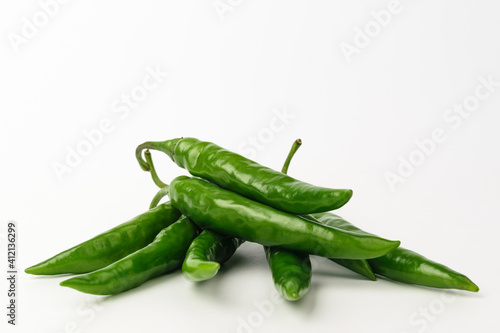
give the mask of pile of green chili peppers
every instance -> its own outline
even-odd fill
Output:
[[[294,143],[280,173],[209,142],[204,142],[194,138],[181,138],[159,142],[145,142],[136,148],[136,157],[142,169],[150,172],[153,180],[160,189],[153,199],[149,210],[114,228],[26,269],[26,273],[38,275],[80,274],[59,283],[85,293],[100,295],[114,295],[136,287],[153,278],[180,268],[185,278],[196,282],[211,279],[244,241],[262,244],[276,288],[285,299],[295,301],[303,297],[309,289],[312,275],[310,255],[323,256],[371,280],[376,280],[377,275],[400,282],[439,288],[450,288],[476,292],[480,289],[466,276],[410,250],[400,247],[400,242],[386,239],[362,230],[332,212],[346,204],[352,196],[352,190],[318,187],[287,176],[288,165],[301,144],[300,138]],[[174,179],[167,185],[159,179],[149,150],[158,150],[165,153],[179,166],[187,170],[193,177],[181,176]],[[170,201],[159,204],[166,195]]]

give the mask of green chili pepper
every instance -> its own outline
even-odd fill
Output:
[[[351,224],[337,215],[330,212],[322,213],[311,214],[310,216],[318,221],[323,224],[343,230],[349,231],[354,233],[374,236],[373,234],[367,233]],[[367,260],[363,259],[354,260],[350,259],[341,259],[331,258],[331,260],[340,265],[348,269],[366,277],[371,280],[375,281],[376,277],[371,268]]]
[[[379,275],[384,276],[390,279],[411,284],[417,284],[431,287],[459,289],[471,291],[478,291],[478,287],[467,277],[443,265],[428,259],[417,253],[401,247],[399,247],[386,254],[377,258],[367,260],[373,272]],[[340,229],[356,231],[362,234],[373,235],[360,229],[332,213],[320,213],[311,215],[320,222],[335,226]],[[345,260],[350,265],[356,265],[359,260]]]
[[[238,238],[222,235],[210,230],[204,230],[192,242],[186,254],[182,267],[183,274],[188,280],[197,282],[210,279],[216,275],[221,265],[229,259],[240,245],[244,241]],[[160,180],[150,154],[149,150],[145,150],[145,156],[146,160],[150,166],[150,173],[154,183],[161,188],[151,202],[150,208],[156,206],[161,199],[168,194],[168,186]]]
[[[352,189],[332,189],[314,186],[308,183],[302,182],[284,174],[261,165],[238,154],[229,151],[209,142],[203,142],[193,138],[182,138],[158,142],[146,142],[138,146],[136,150],[136,156],[143,170],[150,171],[150,165],[142,159],[141,152],[145,149],[153,149],[165,152],[175,163],[189,171],[192,175],[203,178],[224,188],[277,209],[295,214],[305,214],[333,210],[339,208],[349,201],[352,195]]]
[[[266,256],[272,275],[275,287],[280,294],[287,300],[292,301],[296,301],[303,297],[308,292],[312,276],[312,269],[309,254],[294,251],[282,248],[278,246],[264,246]],[[288,169],[289,164],[293,156],[302,143],[300,139],[297,139],[292,146],[291,150],[286,159],[281,171],[282,173],[286,174]]]
[[[446,266],[431,260],[417,253],[407,249],[402,248],[398,248],[381,257],[368,260],[372,268],[375,273],[393,280],[408,283],[438,288],[457,289],[475,292],[479,291],[479,287],[475,284],[466,276],[451,269]]]
[[[166,273],[180,267],[189,245],[198,233],[198,228],[187,217],[181,217],[180,219],[161,231],[151,243],[145,247],[103,268],[93,272],[68,279],[60,283],[61,286],[69,287],[85,293],[100,295],[110,295],[117,294],[136,287],[153,278]]]
[[[338,264],[347,268],[368,278],[372,280],[376,280],[375,276],[371,269],[370,265],[368,263],[365,259],[354,260],[350,259],[343,259],[329,258]],[[294,143],[286,159],[282,169],[282,173],[287,173],[289,165],[295,154],[300,147],[302,143],[301,139],[297,139]],[[343,223],[337,224],[335,219],[325,219],[320,222],[333,227],[337,227],[341,229],[346,226]],[[302,216],[308,219],[313,219],[313,221],[318,222],[315,218],[310,215]],[[345,230],[355,232],[359,231],[352,228],[346,228]],[[322,213],[317,213],[318,216],[322,216]]]
[[[38,275],[51,275],[71,273],[87,273],[102,268],[149,244],[161,230],[177,220],[180,217],[181,213],[169,203],[164,203],[156,208],[148,211],[93,238],[58,254],[38,264],[25,269],[26,273]]]
[[[216,185],[200,179],[181,176],[174,179],[169,187],[169,195],[172,202],[181,212],[202,228],[211,230],[224,234],[269,246],[279,245],[284,248],[330,257],[356,259],[362,259],[378,257],[399,246],[400,241],[393,241],[377,237],[358,234],[323,225],[267,206],[249,199],[230,191],[222,189]]]
[[[371,268],[371,267],[366,259],[359,259],[355,260],[351,259],[338,259],[330,258],[330,260],[346,268],[367,278],[375,282],[377,279]]]
[[[287,250],[277,246],[265,247],[265,251],[267,260],[272,273],[275,287],[282,296],[287,300],[292,301],[296,301],[303,297],[308,292],[310,285],[312,273],[311,263],[309,258],[309,254]]]
[[[458,289],[476,292],[480,289],[466,276],[410,250],[400,247],[398,247],[385,255],[375,258],[367,260],[335,259],[330,259],[341,265],[373,280],[377,279],[373,272],[379,275],[384,276],[390,279],[406,283],[422,285],[432,287]],[[367,235],[373,235],[362,230],[335,214],[329,212],[312,214],[310,216],[318,221],[327,225],[354,232]],[[289,155],[285,164],[285,173],[291,159],[301,143],[295,143],[293,148]]]
[[[221,265],[231,257],[243,241],[237,238],[220,234],[210,230],[203,230],[199,236],[193,240],[186,254],[182,267],[182,272],[185,278],[191,281],[202,281],[210,279],[216,275]]]
[[[478,291],[478,287],[467,277],[443,265],[430,260],[415,252],[399,247],[380,257],[367,260],[373,272],[379,275],[384,276],[390,279],[411,284],[417,284],[431,287],[459,289],[471,291]],[[356,231],[362,234],[373,235],[360,229],[332,213],[319,213],[317,214],[312,214],[318,221],[332,225],[344,230],[349,230]],[[359,260],[345,260],[350,265],[356,265]]]
[[[188,250],[183,266],[183,273],[187,279],[194,281],[199,281],[211,278],[217,273],[221,262],[227,260],[235,251],[241,241],[240,239],[221,235],[209,230],[204,230],[193,242]],[[303,296],[308,291],[311,278],[311,265],[308,254],[299,253],[276,246],[272,247],[265,247],[266,257],[269,263],[277,290],[288,300],[297,300]],[[159,186],[164,186],[164,184],[158,177],[149,150],[146,150],[145,154],[147,162],[150,166],[151,175],[155,183]],[[296,141],[300,144],[300,139]],[[163,187],[163,191],[167,188]],[[219,256],[219,260],[215,259]]]

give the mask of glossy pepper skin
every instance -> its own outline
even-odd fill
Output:
[[[180,217],[181,213],[169,203],[164,203],[157,207],[135,217],[130,220],[115,227],[84,242],[58,254],[40,263],[25,269],[26,273],[38,275],[51,275],[72,273],[75,274],[90,272],[104,267],[149,244],[161,230],[174,222]]]
[[[376,280],[376,277],[366,259],[353,260],[351,259],[341,259],[329,258],[333,261],[340,265],[366,277],[372,280]],[[310,215],[303,217],[312,219],[315,221],[334,227],[354,232],[359,232],[360,230],[336,215],[327,212],[325,213],[316,213],[316,218]],[[282,173],[287,173],[291,161],[302,144],[301,139],[297,139],[293,144],[282,168]]]
[[[367,260],[363,259],[356,260],[348,259],[336,259],[330,258],[330,260],[346,268],[367,278],[373,281],[376,281],[377,279],[370,266]]]
[[[180,211],[203,229],[209,229],[220,233],[269,246],[274,246],[278,245],[288,249],[330,257],[356,259],[362,259],[378,257],[399,246],[400,242],[387,240],[379,237],[361,235],[326,226],[267,206],[221,188],[216,185],[200,179],[181,176],[172,181],[169,188],[169,195],[172,202]]]
[[[372,272],[390,279],[410,284],[415,284],[438,288],[444,288],[457,289],[477,292],[479,289],[470,279],[446,266],[431,260],[413,251],[400,247],[398,247],[385,255],[364,261],[370,265]],[[336,215],[332,213],[320,213],[311,215],[319,221],[346,230],[351,230],[366,234],[370,234],[360,229]],[[343,262],[348,264],[347,268],[357,271],[352,267],[360,269],[356,266],[361,260],[343,260]],[[366,276],[367,269],[364,274],[361,270],[359,273]]]
[[[276,246],[271,247],[264,247],[267,259],[272,275],[275,287],[282,296],[287,300],[292,301],[296,301],[303,297],[309,290],[312,274],[312,269],[309,254],[292,251]]]
[[[407,249],[402,248],[398,248],[381,257],[369,260],[368,261],[375,273],[393,280],[407,283],[439,288],[464,290],[474,292],[479,291],[479,287],[463,274],[457,272],[446,266],[431,260],[417,253]]]
[[[195,224],[185,217],[181,217],[180,219],[161,231],[149,245],[99,270],[83,275],[77,276],[61,282],[61,286],[69,287],[85,293],[97,295],[112,295],[120,293],[139,286],[145,282],[153,278],[166,273],[180,267],[184,258],[184,256],[191,242],[197,235],[199,231]]]
[[[186,279],[195,282],[203,281],[210,279],[216,275],[221,265],[229,259],[243,242],[241,239],[220,234],[210,230],[203,230],[193,241],[187,251],[182,267],[182,273]]]
[[[443,265],[430,260],[415,252],[399,247],[383,256],[368,260],[334,259],[330,259],[351,270],[374,280],[376,279],[373,271],[382,276],[401,282],[439,288],[448,288],[465,290],[476,292],[480,289],[469,278]],[[316,213],[306,217],[312,218],[317,220],[322,223],[342,229],[371,235],[338,216],[332,213]],[[291,160],[301,144],[301,140],[297,140],[293,145],[282,171],[286,173]]]
[[[178,165],[193,175],[205,179],[222,187],[256,201],[263,203],[276,209],[295,214],[304,214],[334,210],[341,207],[348,202],[352,195],[352,189],[333,189],[315,186],[295,179],[287,175],[263,166],[238,154],[234,153],[209,142],[204,142],[194,138],[182,138],[159,142],[145,142],[137,147],[136,156],[143,170],[150,171],[150,165],[142,159],[142,149],[153,149],[163,151]]]
[[[265,255],[269,265],[276,290],[287,300],[292,301],[296,301],[303,297],[308,292],[312,276],[312,269],[309,255],[306,253],[302,253],[282,248],[278,246],[264,246]],[[294,143],[283,165],[281,172],[286,174],[292,158],[302,143],[298,138]]]
[[[322,213],[311,214],[312,218],[326,225],[348,231],[360,234],[369,235],[373,235],[362,230],[353,225],[339,216],[335,214],[330,212]],[[366,277],[371,280],[376,280],[376,277],[371,268],[367,260],[363,259],[358,260],[344,259],[339,259],[331,258],[331,260],[344,267]]]
[[[241,244],[243,240],[236,238],[219,234],[213,231],[208,230],[204,230],[194,239],[187,251],[182,267],[182,272],[185,278],[191,281],[196,282],[203,281],[214,277],[217,273],[221,265],[230,258]],[[146,150],[144,155],[146,160],[150,167],[150,172],[153,180],[160,189],[154,197],[150,205],[150,209],[156,206],[161,199],[168,194],[168,185],[162,182],[159,178],[157,173],[149,150]]]

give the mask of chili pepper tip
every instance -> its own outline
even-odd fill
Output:
[[[464,284],[461,288],[461,289],[472,292],[477,292],[479,291],[479,287],[473,282],[468,278],[464,276]]]
[[[190,267],[186,265],[183,265],[182,272],[185,278],[190,281],[194,282],[198,282],[210,279],[215,276],[220,268],[220,263],[213,261],[207,262],[197,261],[199,262],[193,261],[190,263]]]
[[[69,287],[80,291],[78,287],[79,283],[76,282],[72,279],[68,279],[60,282],[59,285],[63,287]]]
[[[36,273],[36,268],[35,270],[33,265],[32,267],[29,267],[24,270],[25,273],[30,274],[36,274],[35,271]]]
[[[97,290],[95,285],[89,284],[88,278],[82,277],[74,277],[63,281],[59,283],[60,286],[67,287],[71,288],[84,293],[98,295],[105,295],[108,293],[100,293],[98,289]]]
[[[289,280],[289,282],[288,280],[282,288],[281,293],[284,298],[289,301],[296,301],[300,299],[305,292],[300,293],[302,292],[301,291],[299,286],[304,282],[300,280],[296,281],[293,279]]]

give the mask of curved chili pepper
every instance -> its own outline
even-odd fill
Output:
[[[295,179],[282,173],[263,166],[238,154],[229,151],[209,142],[204,142],[194,138],[183,138],[157,142],[146,142],[138,146],[136,150],[136,157],[143,170],[150,171],[150,165],[142,159],[141,152],[145,149],[153,149],[163,151],[178,165],[186,169],[193,175],[210,181],[224,188],[277,209],[295,214],[305,214],[333,210],[341,207],[348,202],[352,195],[352,189],[333,189],[315,186]]]
[[[301,253],[284,249],[278,246],[274,246],[272,247],[264,247],[267,259],[272,275],[275,287],[282,296],[287,300],[292,301],[296,301],[303,297],[309,290],[312,274],[312,266],[309,258],[309,254],[305,253]]]
[[[399,247],[386,254],[377,258],[367,260],[373,272],[379,275],[384,276],[390,279],[411,284],[415,284],[438,288],[448,288],[466,290],[476,292],[480,289],[467,277],[439,263],[433,261],[413,251]],[[350,230],[369,235],[373,235],[362,230],[332,213],[320,213],[316,214],[312,214],[319,222],[334,226],[344,230]],[[344,260],[350,265],[356,265],[359,260]]]
[[[356,259],[362,259],[378,257],[399,246],[400,242],[384,239],[379,237],[357,234],[310,221],[295,215],[280,211],[221,188],[216,185],[200,179],[181,176],[174,179],[169,186],[169,195],[172,202],[180,211],[203,229],[209,229],[224,234],[269,246],[279,245],[285,248],[330,257]]]
[[[93,272],[68,279],[60,283],[61,286],[69,287],[85,293],[97,295],[114,295],[136,287],[153,278],[166,273],[180,267],[190,243],[197,236],[199,229],[187,217],[181,217],[180,219],[161,231],[150,244],[123,258],[103,268]]]
[[[221,265],[231,257],[243,241],[237,238],[220,234],[210,230],[203,230],[193,241],[187,251],[182,267],[182,273],[186,279],[197,282],[210,279],[216,275]]]
[[[413,251],[403,248],[398,248],[381,257],[367,260],[375,273],[393,280],[410,284],[414,284],[438,288],[457,289],[475,292],[479,291],[479,287],[475,284],[466,276],[446,266],[431,260]]]
[[[157,207],[135,217],[130,220],[115,227],[84,242],[58,254],[40,263],[25,269],[26,273],[38,275],[51,275],[71,273],[87,273],[104,267],[149,244],[161,230],[174,222],[180,217],[181,213],[169,203],[164,203]]]
[[[458,289],[476,292],[480,289],[469,278],[462,274],[455,271],[448,267],[433,261],[413,251],[399,247],[386,254],[377,258],[367,260],[370,266],[372,271],[376,274],[398,281],[411,284],[415,284],[438,288],[445,288]],[[317,214],[312,214],[319,222],[334,226],[344,230],[350,230],[364,234],[371,235],[332,213],[319,213]],[[360,260],[344,260],[350,265],[357,265]],[[367,275],[360,272],[360,274]]]
[[[439,288],[446,288],[466,290],[476,292],[479,290],[478,286],[471,281],[468,277],[449,268],[439,263],[433,261],[413,251],[400,247],[398,247],[385,255],[375,258],[367,260],[335,259],[330,259],[351,270],[374,280],[376,279],[374,272],[379,275],[401,282]],[[368,235],[373,235],[362,230],[335,214],[328,212],[309,215],[320,222],[340,229]],[[286,172],[289,162],[301,143],[295,143],[287,159],[285,171]]]

